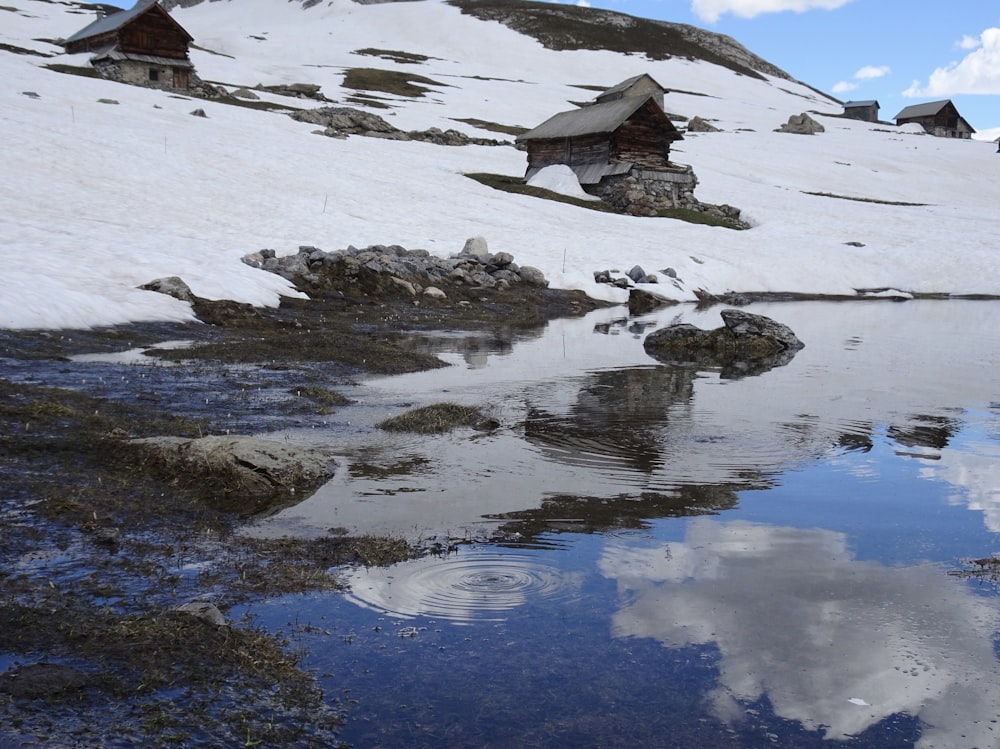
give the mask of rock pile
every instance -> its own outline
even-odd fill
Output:
[[[456,285],[503,290],[522,283],[543,288],[549,285],[541,271],[531,266],[519,266],[508,252],[489,253],[485,238],[475,237],[467,241],[462,251],[448,258],[438,257],[422,249],[408,250],[400,246],[375,245],[362,249],[351,246],[345,249],[328,252],[312,246],[301,246],[297,254],[278,257],[274,250],[266,249],[246,255],[243,259],[246,264],[278,274],[300,287],[322,288],[333,285],[332,280],[357,279],[362,273],[376,274],[415,297],[421,295],[441,298],[447,296],[441,287]]]
[[[452,129],[443,131],[437,127],[422,131],[403,131],[390,124],[383,118],[371,113],[347,107],[321,107],[316,109],[295,111],[290,116],[295,120],[323,126],[322,134],[331,137],[342,138],[352,135],[358,135],[396,140],[430,142],[438,145],[461,146],[465,145],[510,146],[512,142],[483,138],[474,138]]]

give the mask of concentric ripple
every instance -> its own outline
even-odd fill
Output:
[[[387,569],[358,569],[345,576],[351,590],[345,597],[356,604],[394,617],[405,618],[424,616],[445,619],[459,623],[503,620],[509,611],[532,601],[574,597],[579,588],[580,576],[545,564],[536,557],[524,552],[463,550],[447,557],[432,557],[399,564]]]

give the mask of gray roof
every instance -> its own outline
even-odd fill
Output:
[[[848,101],[843,104],[844,108],[863,107],[868,107],[873,106],[880,107],[880,106],[877,100],[861,100],[857,101]]]
[[[928,116],[932,116],[937,114],[947,105],[951,103],[950,100],[937,101],[908,106],[899,112],[894,119]]]
[[[637,82],[643,78],[648,78],[657,86],[662,90],[666,91],[657,81],[647,74],[643,73],[621,82],[603,91],[597,98],[601,98],[613,94],[625,91]]]
[[[91,58],[91,62],[103,60],[134,61],[173,67],[187,68],[194,69],[194,65],[189,60],[178,58],[170,58],[158,56],[123,52],[116,44],[97,51]]]
[[[157,5],[158,0],[138,0],[131,9],[119,11],[97,19],[93,22],[66,39],[64,43],[68,43],[111,32],[116,31]]]
[[[535,128],[517,137],[516,141],[562,138],[613,132],[653,97],[646,95],[624,97],[620,99],[595,104],[556,114]]]

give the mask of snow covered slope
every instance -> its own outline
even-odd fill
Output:
[[[345,72],[355,67],[399,71],[429,79],[427,94],[415,98],[370,91],[389,107],[372,110],[400,129],[454,128],[479,137],[508,138],[460,120],[529,127],[626,78],[646,71],[668,88],[667,111],[710,119],[723,132],[689,135],[671,151],[675,159],[695,166],[701,201],[737,205],[755,228],[740,232],[671,220],[618,216],[489,189],[463,175],[472,172],[523,175],[526,156],[512,147],[451,147],[357,137],[330,139],[280,113],[188,98],[45,69],[53,63],[85,66],[86,55],[66,56],[50,40],[71,35],[94,17],[73,2],[10,0],[0,11],[0,140],[0,244],[5,270],[0,300],[0,327],[27,328],[90,326],[148,319],[191,319],[189,305],[136,287],[160,276],[180,275],[199,296],[272,304],[293,291],[282,279],[242,264],[242,255],[266,247],[288,255],[305,243],[330,250],[350,245],[398,244],[446,255],[460,250],[466,238],[482,234],[493,251],[511,252],[518,263],[538,266],[556,287],[581,288],[596,296],[624,300],[624,292],[593,283],[593,271],[642,265],[648,272],[674,268],[680,287],[661,285],[678,299],[693,300],[696,289],[852,293],[859,288],[889,287],[914,292],[1000,293],[996,239],[1000,234],[1000,157],[988,142],[939,140],[916,132],[814,114],[827,131],[811,137],[773,132],[793,114],[808,111],[839,115],[840,106],[800,83],[767,76],[762,80],[710,63],[586,50],[554,51],[496,22],[479,21],[438,0],[367,5],[341,0],[306,7],[283,0],[220,0],[171,11],[196,40],[192,58],[201,77],[229,88],[302,82],[319,84],[327,98],[351,106],[358,92],[343,87]],[[320,104],[262,93],[263,99],[302,107]]]

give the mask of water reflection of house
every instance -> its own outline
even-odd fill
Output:
[[[557,415],[529,405],[525,426],[525,439],[540,447],[544,453],[557,462],[595,467],[605,465],[608,471],[617,471],[622,467],[648,474],[663,465],[664,431],[670,408],[691,403],[696,370],[683,368],[637,367],[592,375],[581,385],[570,415]]]
[[[193,74],[194,67],[189,58],[189,46],[194,38],[154,0],[139,0],[133,8],[101,16],[62,42],[66,52],[71,54],[93,52],[90,62],[103,77],[125,83],[163,89],[188,90],[196,78]]]
[[[921,125],[927,133],[935,136],[968,139],[976,132],[960,114],[950,99],[909,106],[903,109],[895,117],[897,126],[909,123],[916,123]]]

